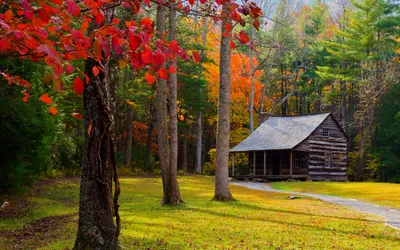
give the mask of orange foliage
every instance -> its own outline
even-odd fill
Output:
[[[250,61],[249,57],[245,54],[232,53],[231,60],[231,121],[239,126],[249,123],[248,119],[251,90],[251,74]],[[205,76],[209,82],[208,86],[209,90],[209,102],[217,104],[219,89],[219,55],[217,43],[219,42],[215,40],[214,45],[210,45],[211,48],[216,48],[216,50],[208,53],[208,54],[217,64],[206,64],[205,67],[209,73]],[[261,71],[257,70],[255,74],[255,110],[259,107],[261,98],[262,86],[260,79],[262,75]],[[253,60],[254,67],[256,67],[258,63],[255,57]],[[214,121],[216,123],[216,116]]]

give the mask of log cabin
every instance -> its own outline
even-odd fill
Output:
[[[347,181],[347,146],[348,138],[340,125],[331,113],[314,114],[308,115],[278,117],[265,112],[259,115],[259,127],[243,141],[237,145],[230,151],[232,159],[231,177],[238,179],[258,179],[277,180],[294,179],[320,181]],[[248,157],[248,166],[235,171],[235,162],[234,155],[237,153],[246,153]]]

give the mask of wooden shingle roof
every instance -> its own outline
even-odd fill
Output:
[[[251,134],[243,141],[234,147],[230,152],[245,152],[252,151],[275,150],[285,150],[292,149],[308,137],[331,113],[324,113],[322,114],[317,114],[300,116],[282,117],[270,117],[265,121]]]

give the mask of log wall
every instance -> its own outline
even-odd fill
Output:
[[[329,115],[313,133],[305,140],[294,148],[296,150],[300,151],[309,152],[309,142],[310,138],[323,136],[323,129],[329,129],[329,137],[338,138],[346,138],[346,136],[340,126],[334,119],[332,115]]]
[[[309,175],[312,180],[316,180],[345,181],[347,180],[347,138],[339,138],[318,136],[314,136],[309,138],[309,152],[308,161]],[[332,158],[329,160],[327,159]]]

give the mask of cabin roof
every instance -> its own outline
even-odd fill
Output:
[[[297,116],[283,117],[272,116],[265,121],[251,134],[243,141],[234,147],[230,152],[244,152],[251,151],[274,150],[283,150],[292,149],[303,141],[315,131],[318,127],[331,113],[323,113],[321,114],[317,114]]]

